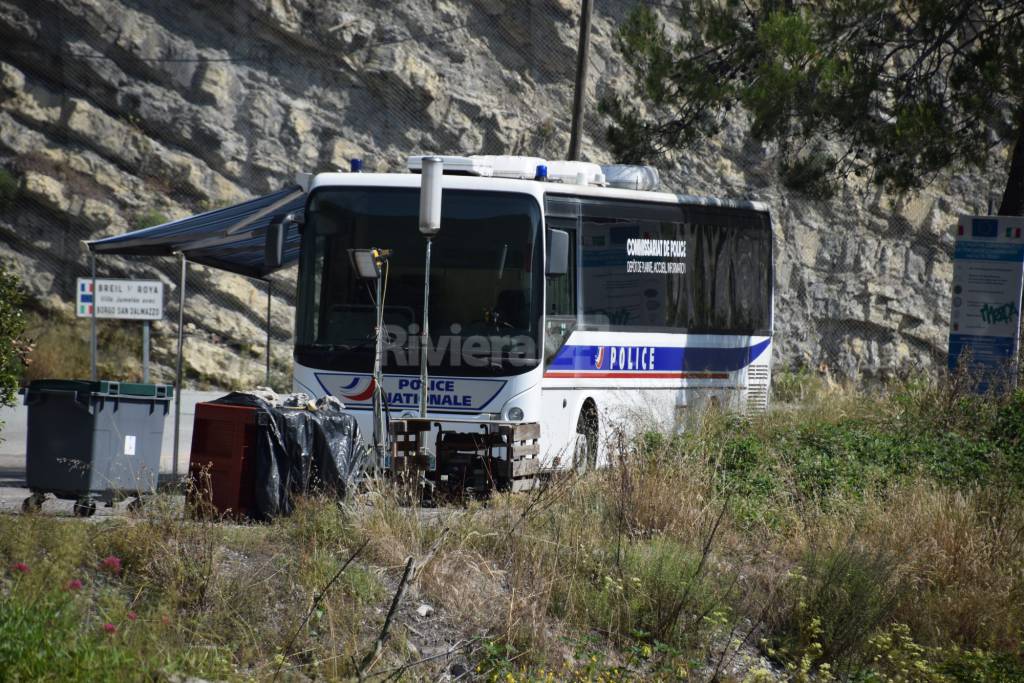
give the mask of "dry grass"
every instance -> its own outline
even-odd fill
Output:
[[[898,561],[899,579],[905,587],[895,615],[897,620],[910,626],[919,639],[930,644],[956,643],[968,647],[1013,651],[1020,647],[1024,622],[1024,510],[1017,499],[1009,499],[1006,492],[979,489],[963,492],[944,489],[926,481],[893,492],[885,499],[866,502],[858,534],[866,544],[882,549]]]
[[[26,382],[38,379],[61,378],[87,378],[90,373],[90,321],[51,313],[28,315],[25,336],[35,344],[21,378]],[[141,327],[138,323],[102,320],[98,324],[98,371],[101,378],[126,381],[141,381],[142,368],[141,363],[142,346],[141,339]]]
[[[930,438],[936,424],[923,402],[950,401],[938,388],[918,386],[866,397],[841,386],[828,386],[805,408],[783,410],[748,424],[715,415],[684,442],[654,436],[616,455],[614,467],[582,478],[560,479],[538,495],[497,498],[488,507],[428,514],[381,503],[388,496],[378,491],[371,511],[353,512],[353,525],[378,538],[377,560],[392,567],[430,545],[441,527],[451,529],[450,537],[421,582],[422,595],[447,609],[470,630],[506,644],[499,657],[486,660],[493,671],[542,668],[597,655],[607,671],[655,674],[683,663],[694,676],[707,675],[721,654],[723,634],[733,636],[728,662],[759,642],[779,664],[813,671],[824,662],[845,675],[870,668],[881,641],[901,643],[937,667],[957,668],[970,651],[974,674],[1005,657],[1019,666],[1023,618],[1024,513],[1016,486],[960,485],[965,474],[991,472],[967,460],[978,448],[930,453],[932,469],[920,468],[893,450],[903,444],[912,459],[918,438]],[[794,449],[766,462],[737,463],[737,445],[771,443],[780,433],[801,433]],[[648,645],[662,649],[661,661],[636,662],[635,648]],[[877,463],[858,459],[877,443],[885,456]],[[906,426],[895,439],[885,436],[893,424]],[[758,450],[742,451],[741,457],[764,458]],[[814,463],[816,451],[836,460]],[[735,642],[748,635],[746,650]]]
[[[338,567],[348,546],[322,526],[341,525],[343,518],[328,502],[311,502],[300,508],[306,515],[275,526],[241,526],[182,519],[180,505],[158,498],[142,517],[121,517],[95,524],[37,515],[0,518],[0,554],[7,568],[24,562],[29,572],[9,571],[1,589],[9,605],[51,603],[64,614],[72,607],[76,616],[73,630],[52,632],[39,646],[57,651],[51,669],[24,668],[23,652],[0,651],[0,667],[18,672],[14,678],[34,679],[44,671],[65,680],[125,680],[140,676],[162,678],[168,668],[209,678],[252,677],[269,680],[279,668],[338,679],[352,674],[352,661],[373,637],[374,609],[387,595],[376,575],[362,565],[350,568],[322,603],[285,657],[285,649],[315,598]],[[103,568],[106,557],[117,557],[118,571]],[[0,620],[0,631],[17,627],[17,622]],[[65,590],[71,580],[82,581],[81,589]],[[85,655],[98,665],[81,668]],[[103,624],[112,624],[117,633],[106,635]]]
[[[917,671],[921,681],[1012,680],[1024,672],[1024,507],[1012,457],[1020,455],[1015,434],[1024,403],[1013,399],[977,408],[975,423],[935,418],[935,406],[965,400],[925,386],[872,397],[831,386],[805,408],[789,408],[750,422],[715,414],[684,438],[649,435],[616,452],[612,467],[583,477],[561,476],[539,491],[436,509],[411,507],[408,493],[380,480],[347,504],[320,499],[298,501],[294,516],[261,526],[234,526],[205,521],[183,523],[178,510],[156,507],[142,517],[91,525],[32,516],[0,519],[0,558],[34,567],[17,587],[8,578],[2,589],[7,597],[37,596],[79,574],[94,590],[80,628],[93,633],[102,619],[136,610],[147,627],[118,642],[143,659],[126,660],[145,671],[170,669],[214,677],[272,679],[278,670],[331,680],[348,678],[375,638],[408,557],[421,561],[378,671],[412,679],[438,675],[452,657],[399,669],[420,659],[403,644],[425,628],[449,644],[462,643],[483,678],[558,679],[766,680],[899,679],[901,669]],[[358,561],[320,603],[318,598],[351,552],[367,541]],[[123,558],[124,574],[115,581],[95,568],[107,553]],[[439,616],[423,624],[410,612],[423,601],[439,610]]]

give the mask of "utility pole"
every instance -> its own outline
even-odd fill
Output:
[[[568,155],[568,160],[579,160],[581,137],[581,129],[586,91],[587,74],[589,62],[590,32],[592,8],[592,0],[582,0],[576,73],[571,134]]]

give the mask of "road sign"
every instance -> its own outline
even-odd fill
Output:
[[[95,291],[93,291],[93,280],[89,278],[78,278],[76,292],[76,316],[81,317],[92,317],[95,305],[95,317],[102,319],[152,320],[159,320],[163,318],[163,283],[157,280],[95,279]]]
[[[1024,278],[1024,217],[962,216],[959,222],[954,253],[953,285],[948,357],[949,369],[956,369],[962,352],[970,350],[973,370],[1007,370],[1016,359],[1019,343],[1021,297]]]

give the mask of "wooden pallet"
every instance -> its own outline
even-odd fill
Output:
[[[538,423],[524,423],[513,426],[500,426],[498,433],[504,442],[504,456],[493,461],[492,465],[496,480],[503,482],[504,486],[498,487],[514,492],[532,490],[538,483],[538,475],[540,471],[539,450],[540,427]]]
[[[392,471],[396,473],[421,474],[447,495],[458,495],[464,491],[482,496],[494,490],[505,491],[527,491],[537,486],[539,469],[539,424],[533,423],[500,426],[494,431],[430,431],[437,420],[411,418],[391,421],[393,441],[392,454]],[[435,468],[429,472],[429,458],[423,455],[422,438],[432,438],[425,435],[431,435],[434,441],[431,451],[435,453]]]
[[[395,473],[424,473],[429,469],[430,459],[425,453],[421,439],[424,432],[429,434],[431,421],[427,420],[392,420],[391,425],[392,446],[391,461],[391,470]]]

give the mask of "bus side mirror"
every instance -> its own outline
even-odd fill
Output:
[[[568,271],[569,243],[569,236],[567,231],[555,229],[548,229],[546,234],[547,240],[547,255],[546,274],[550,276],[553,275],[565,275]]]
[[[294,225],[299,225],[292,213],[284,216],[278,216],[272,219],[265,231],[265,255],[264,262],[265,268],[268,272],[280,268],[284,261],[284,249],[285,239],[288,229]]]

